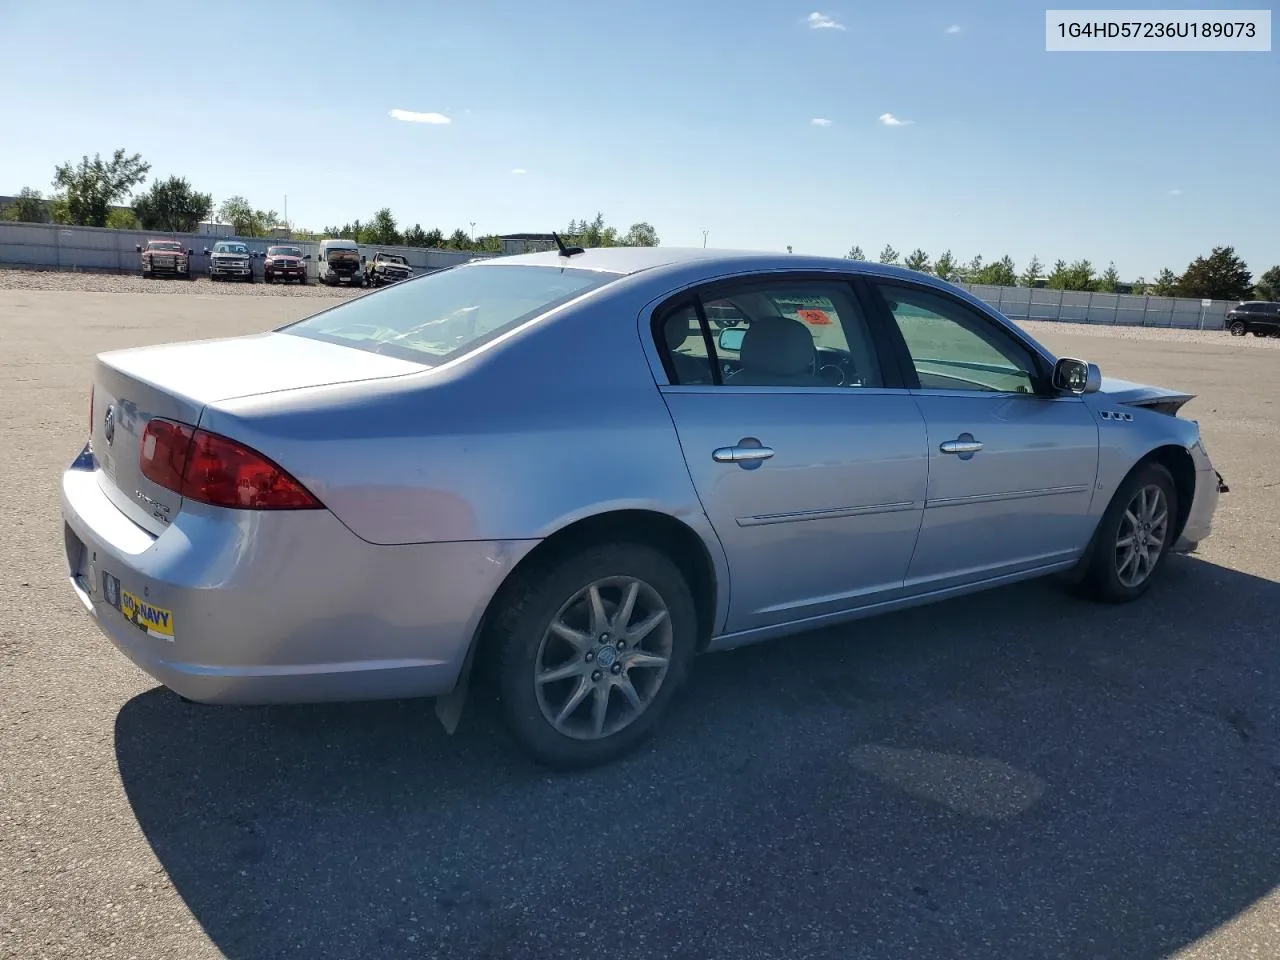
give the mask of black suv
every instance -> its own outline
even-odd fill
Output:
[[[1250,332],[1259,337],[1276,336],[1280,335],[1280,302],[1252,301],[1238,304],[1227,313],[1226,326],[1232,336],[1243,336]]]

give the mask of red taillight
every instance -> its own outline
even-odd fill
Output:
[[[142,473],[150,480],[187,498],[217,506],[240,509],[318,509],[323,505],[295,479],[280,467],[257,452],[225,437],[169,420],[155,419],[148,423],[143,435],[140,464]]]
[[[157,485],[181,494],[187,457],[195,429],[187,425],[163,419],[152,419],[146,426],[141,440],[140,469],[143,475]]]

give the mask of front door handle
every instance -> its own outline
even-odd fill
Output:
[[[754,446],[740,444],[735,446],[718,448],[713,451],[712,456],[715,461],[721,463],[738,463],[760,461],[773,457],[775,452],[772,448],[760,445]]]
[[[971,435],[965,434],[959,439],[942,442],[939,448],[941,452],[945,454],[968,455],[974,454],[983,448],[983,443],[973,439]]]

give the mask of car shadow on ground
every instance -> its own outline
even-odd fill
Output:
[[[191,706],[160,687],[132,699],[117,716],[116,743],[121,776],[141,828],[195,918],[227,957],[788,957],[1160,957],[1205,935],[1280,885],[1280,585],[1192,558],[1174,558],[1148,597],[1113,608],[1074,601],[1052,582],[1025,585],[702,659],[661,736],[630,760],[583,774],[555,775],[529,765],[508,745],[492,703],[474,703],[452,739],[441,732],[429,701],[264,709]]]

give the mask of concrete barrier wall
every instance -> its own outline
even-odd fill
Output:
[[[1164,327],[1223,330],[1227,311],[1235,304],[1228,301],[1204,301],[1191,299],[960,284],[1012,319],[1129,326]],[[168,234],[103,228],[0,222],[0,265],[50,269],[139,273],[141,264],[135,246],[155,238],[176,239],[195,252],[191,266],[196,275],[207,274],[209,258],[202,252],[219,238],[195,234]],[[378,251],[399,253],[418,273],[441,269],[487,254],[397,246],[360,245],[361,253],[370,258]],[[315,258],[320,250],[318,241],[286,241],[236,237],[255,252],[264,252],[271,244],[288,243],[311,255],[309,278],[316,278]],[[262,277],[262,260],[254,260],[255,276]]]
[[[1225,328],[1226,313],[1236,304],[1232,301],[1204,301],[1195,299],[1053,290],[1041,288],[1009,287],[961,284],[970,292],[1012,319],[1128,326],[1164,327],[1219,330]]]
[[[313,258],[309,265],[309,277],[316,278],[315,259],[320,251],[317,241],[285,241],[262,238],[233,238],[87,227],[0,222],[0,265],[46,269],[125,273],[140,273],[140,261],[136,246],[152,239],[172,239],[195,251],[191,268],[196,275],[208,274],[209,257],[202,252],[219,240],[235,239],[244,242],[252,252],[265,252],[268,247],[282,243],[297,247]],[[361,253],[370,258],[378,251],[402,254],[417,273],[437,270],[481,256],[494,256],[463,251],[437,250],[411,247],[360,245]],[[262,277],[262,260],[254,260],[255,275]]]

